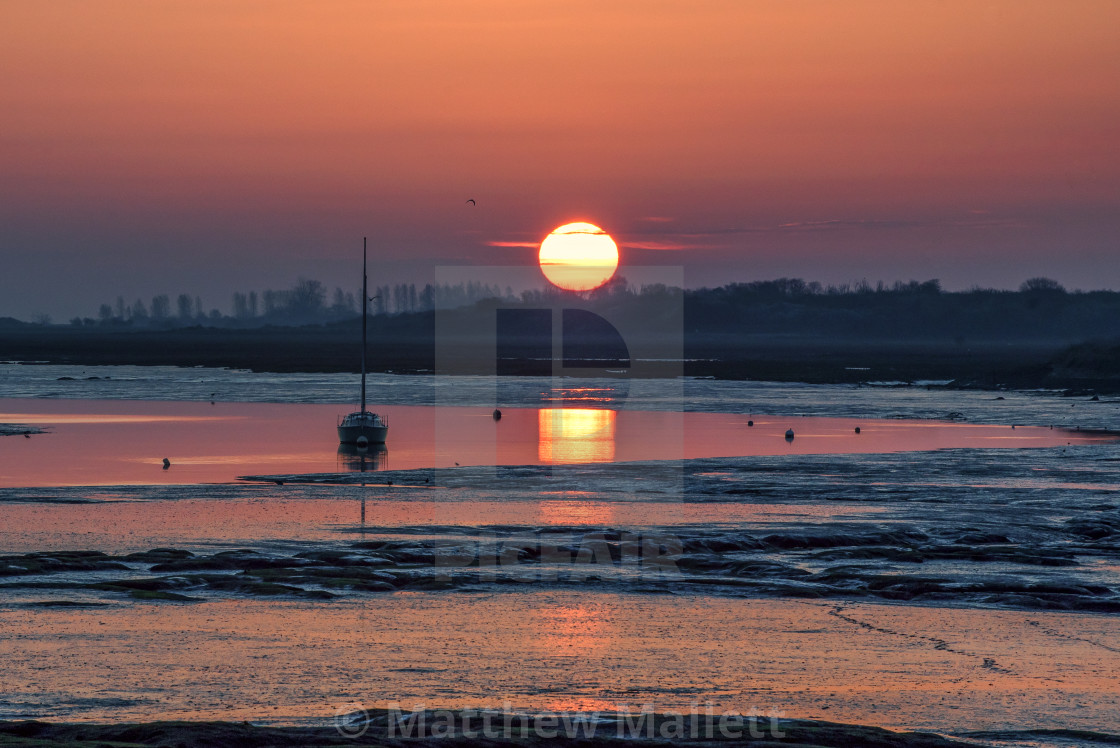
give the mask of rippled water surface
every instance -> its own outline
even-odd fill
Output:
[[[1120,398],[1111,395],[1092,402],[1088,396],[1065,397],[1053,392],[1032,393],[947,390],[923,386],[808,385],[796,383],[742,382],[699,379],[671,380],[582,379],[530,377],[443,377],[377,374],[370,376],[370,400],[381,405],[439,404],[478,407],[537,407],[556,404],[622,409],[774,414],[785,417],[816,416],[867,418],[920,418],[986,423],[1120,429]],[[358,393],[354,374],[274,374],[203,368],[0,364],[0,397],[59,398],[356,404]]]
[[[138,367],[0,366],[0,419],[48,433],[0,437],[0,657],[6,662],[0,717],[248,719],[292,724],[328,719],[342,703],[503,707],[532,710],[682,708],[709,701],[723,708],[950,732],[1060,727],[1120,732],[1114,674],[1120,665],[1120,445],[1102,430],[1120,427],[1120,402],[1044,393],[959,392],[919,387],[838,387],[722,382],[375,377],[374,401],[391,419],[386,451],[338,451],[334,419],[351,408],[353,377]]]
[[[463,406],[376,406],[391,426],[388,445],[361,450],[338,446],[335,427],[345,406],[279,403],[218,403],[105,400],[51,400],[0,398],[0,421],[47,431],[25,439],[7,439],[0,469],[0,487],[31,486],[212,483],[233,481],[241,475],[454,467],[458,465],[554,465],[720,457],[899,452],[955,448],[1027,448],[1109,443],[1114,437],[1093,432],[1046,427],[972,424],[941,421],[800,417],[723,413],[616,410],[555,403],[539,408],[505,407],[499,420],[492,417],[493,409]]]

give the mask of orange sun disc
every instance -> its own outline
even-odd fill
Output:
[[[607,233],[595,225],[584,222],[575,222],[558,227],[545,238],[540,246],[539,261],[542,272],[551,283],[565,290],[578,291],[592,290],[604,284],[613,276],[618,265],[619,258],[617,245]]]

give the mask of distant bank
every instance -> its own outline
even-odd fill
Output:
[[[1073,344],[1059,340],[999,339],[982,340],[892,339],[854,335],[740,334],[724,332],[685,331],[680,358],[640,367],[643,376],[688,376],[827,384],[871,382],[929,383],[965,388],[1068,389],[1083,393],[1120,393],[1120,341]],[[196,327],[167,330],[131,330],[126,328],[14,325],[0,328],[0,360],[85,365],[157,365],[222,367],[274,372],[357,372],[360,364],[355,347],[356,324],[341,323],[332,325],[230,329]],[[421,374],[435,372],[437,343],[432,312],[375,319],[370,336],[370,368],[374,372]],[[477,350],[486,341],[459,338],[440,341],[439,373],[464,374],[493,373],[493,362],[478,362]],[[504,348],[498,374],[542,375],[539,342],[524,338]],[[576,362],[587,375],[627,372],[626,361],[592,357]]]

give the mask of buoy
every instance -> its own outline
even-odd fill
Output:
[[[502,418],[502,414],[500,409],[494,409],[492,414],[493,420],[497,421]]]
[[[788,441],[792,441],[795,437],[794,430],[791,428],[785,432],[785,439]]]
[[[854,431],[856,434],[860,434],[861,432],[861,428],[858,426],[856,426],[854,430]]]
[[[752,420],[748,420],[747,425],[749,427],[753,427],[754,425],[754,421]]]
[[[356,441],[356,445],[360,448],[364,448],[368,446],[368,438],[363,435],[358,437]]]
[[[163,458],[162,463],[164,471],[165,470],[169,469],[169,468],[171,464],[168,458]]]

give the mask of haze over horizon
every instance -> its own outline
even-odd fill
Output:
[[[602,226],[619,244],[623,277],[628,265],[680,265],[689,288],[787,276],[829,283],[940,279],[947,290],[981,286],[1014,288],[1031,276],[1052,277],[1071,289],[1120,288],[1120,89],[1120,5],[1108,0],[890,3],[879,1],[593,3],[587,0],[367,3],[333,0],[314,3],[120,0],[46,3],[12,0],[0,10],[0,263],[0,316],[95,316],[99,303],[186,292],[226,311],[232,292],[287,287],[300,275],[349,289],[358,284],[361,236],[370,236],[373,283],[429,282],[440,265],[534,265],[538,242],[559,224],[583,219]]]

